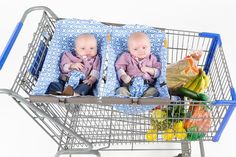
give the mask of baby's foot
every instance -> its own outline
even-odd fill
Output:
[[[130,96],[130,92],[129,92],[127,87],[121,87],[116,90],[116,95],[124,96],[128,96],[126,97]]]
[[[74,95],[74,91],[72,86],[68,85],[64,90],[62,94],[62,95],[69,96],[73,96]]]
[[[159,92],[158,91],[155,87],[149,87],[144,93],[142,97],[147,97],[158,96]]]

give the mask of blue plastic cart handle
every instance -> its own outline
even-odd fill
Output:
[[[11,36],[3,52],[0,57],[0,70],[1,70],[11,50],[20,32],[23,25],[23,22],[19,22],[16,26],[14,31]]]
[[[208,56],[207,54],[207,58],[204,66],[204,70],[206,73],[207,74],[208,74],[212,61],[214,57],[214,55],[218,46],[222,46],[222,43],[220,35],[215,33],[201,32],[203,33],[199,33],[199,36],[202,37],[212,38],[211,47],[210,45]]]

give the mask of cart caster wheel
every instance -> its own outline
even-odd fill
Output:
[[[181,153],[176,156],[173,157],[182,157],[182,154]]]
[[[68,147],[66,146],[64,146],[64,150],[68,150]]]

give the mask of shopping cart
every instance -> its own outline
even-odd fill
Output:
[[[18,24],[0,58],[1,69],[16,40],[27,16],[31,11],[42,10],[43,14],[23,61],[18,74],[11,88],[12,89],[0,89],[0,94],[7,94],[13,98],[26,112],[58,145],[58,150],[55,156],[57,157],[63,154],[93,154],[100,157],[100,151],[116,151],[121,150],[125,151],[132,150],[165,150],[170,151],[172,147],[164,148],[159,148],[160,143],[176,143],[182,147],[173,150],[183,151],[177,156],[187,157],[191,156],[191,141],[198,141],[200,145],[200,152],[202,157],[205,156],[204,153],[203,141],[218,141],[234,109],[236,102],[236,95],[231,81],[222,46],[220,35],[212,33],[206,33],[158,28],[165,32],[168,43],[168,64],[174,63],[188,55],[190,50],[198,50],[204,52],[198,66],[203,68],[211,80],[210,84],[206,92],[209,94],[209,101],[201,102],[186,100],[177,101],[154,98],[131,98],[97,97],[88,96],[86,97],[73,97],[37,96],[29,95],[35,85],[53,35],[55,30],[55,21],[61,20],[49,8],[42,6],[30,8],[26,10],[22,18]],[[171,127],[175,121],[196,120],[202,120],[207,119],[211,121],[209,129],[204,132],[204,137],[193,139],[185,138],[181,139],[175,138],[171,138],[165,141],[165,132],[161,131],[147,134],[151,126],[151,120],[153,111],[143,113],[129,114],[121,112],[115,109],[113,104],[121,104],[142,105],[156,104],[159,110],[163,110],[168,109],[166,113],[174,111],[176,116],[165,117]],[[201,116],[195,119],[186,115],[180,116],[182,112],[191,113],[190,108],[196,108],[202,106],[207,107],[209,116],[205,117]],[[39,58],[33,73],[29,73],[29,69],[34,61],[36,56]],[[147,140],[148,135],[155,138],[153,141]],[[103,24],[121,26],[121,24],[104,23]],[[154,144],[155,148],[148,146]],[[125,149],[120,145],[125,145]],[[176,106],[179,107],[176,112]],[[164,127],[164,124],[159,127]]]

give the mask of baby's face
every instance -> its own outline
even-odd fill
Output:
[[[139,36],[130,37],[128,41],[128,47],[129,51],[133,56],[138,58],[141,59],[145,58],[146,57],[150,54],[150,50],[151,48],[149,40],[146,36],[141,36],[143,35]]]
[[[75,49],[76,53],[82,56],[92,57],[96,56],[97,52],[97,44],[96,39],[90,36],[87,36],[83,37],[80,38],[80,36],[75,42]]]

